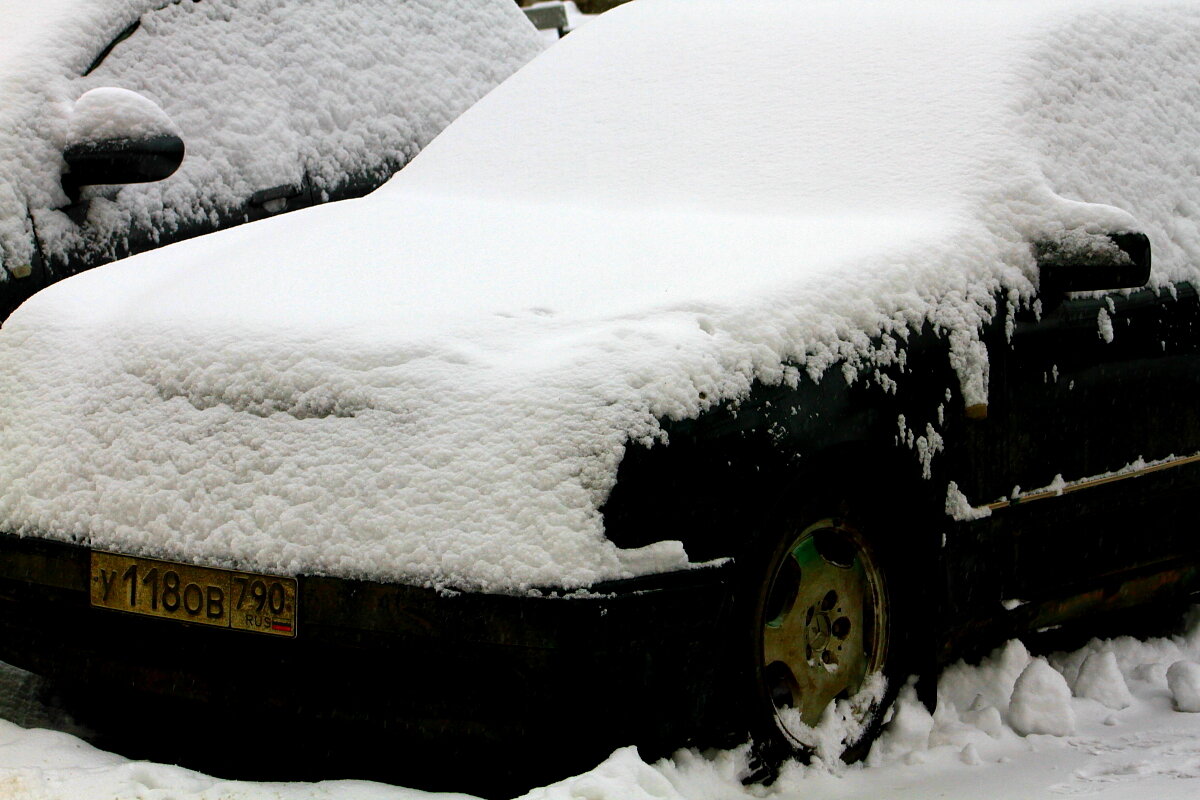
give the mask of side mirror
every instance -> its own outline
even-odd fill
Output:
[[[124,89],[105,87],[87,91],[76,103],[69,120],[68,141],[63,154],[69,170],[62,177],[63,187],[73,203],[78,202],[80,188],[88,185],[141,183],[161,180],[173,174],[183,160],[185,148],[177,127],[162,109],[142,95]]]
[[[1108,234],[1089,234],[1073,231],[1060,237],[1035,243],[1034,247],[1040,273],[1041,295],[1046,298],[1068,292],[1142,287],[1149,279],[1151,264],[1151,246],[1147,236],[1139,232],[1131,232]]]

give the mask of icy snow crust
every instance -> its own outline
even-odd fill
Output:
[[[643,0],[602,16],[565,39],[470,109],[394,179],[368,198],[311,209],[128,259],[51,287],[19,309],[0,333],[0,526],[140,554],[289,573],[318,572],[500,592],[560,587],[687,567],[687,555],[676,541],[624,552],[605,540],[600,513],[625,448],[659,435],[658,418],[699,415],[710,403],[745,395],[754,380],[794,381],[844,361],[861,366],[927,319],[948,336],[959,381],[956,403],[985,399],[988,363],[977,333],[1001,291],[1029,298],[1035,273],[1029,240],[1070,231],[1145,230],[1155,244],[1154,283],[1197,278],[1200,127],[1200,6],[1184,2],[731,2]]]
[[[31,215],[49,250],[68,252],[89,236],[103,242],[124,232],[131,222],[166,231],[239,206],[256,191],[300,183],[306,174],[317,193],[331,189],[347,174],[371,174],[402,165],[462,111],[542,49],[540,39],[513,3],[502,0],[355,0],[198,0],[0,0],[0,267],[0,281],[32,259]],[[181,168],[167,181],[129,186],[93,200],[86,229],[77,227],[58,209],[68,203],[59,183],[74,104],[88,89],[115,87],[136,91],[158,104],[179,127],[188,151]],[[82,75],[117,35],[140,18],[141,26],[86,77]]]

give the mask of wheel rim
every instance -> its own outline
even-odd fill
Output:
[[[778,726],[798,746],[812,745],[794,725],[797,716],[804,726],[815,727],[830,702],[854,696],[863,686],[869,676],[882,671],[887,655],[888,624],[882,573],[857,532],[836,520],[824,519],[803,530],[787,547],[771,579],[762,616],[762,680]],[[872,710],[864,707],[858,712],[865,716]]]

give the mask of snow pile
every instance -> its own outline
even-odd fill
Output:
[[[1111,709],[1120,710],[1128,707],[1134,702],[1114,656],[1111,651],[1091,653],[1081,666],[1072,691],[1075,696],[1094,700]]]
[[[687,800],[660,770],[643,762],[639,756],[636,748],[627,747],[618,750],[607,760],[591,771],[546,787],[535,789],[523,796],[523,800],[607,800],[611,798],[625,800]]]
[[[1033,659],[1017,679],[1010,702],[1009,717],[1013,730],[1021,735],[1042,734],[1065,736],[1075,732],[1075,717],[1070,705],[1071,691],[1061,674],[1055,670],[1043,659]]]
[[[909,329],[929,320],[946,334],[958,379],[953,404],[985,400],[989,366],[978,333],[1001,290],[1029,298],[1035,276],[1030,240],[1133,229],[1146,230],[1156,247],[1154,283],[1200,278],[1200,186],[1193,178],[1200,128],[1194,90],[1200,76],[1200,14],[1193,3],[984,1],[840,2],[644,0],[602,15],[556,45],[464,114],[391,182],[366,199],[303,211],[123,261],[50,288],[13,315],[0,336],[0,527],[118,550],[272,571],[337,573],[504,592],[549,585],[566,587],[687,566],[679,542],[622,552],[605,539],[600,512],[626,447],[655,438],[660,418],[695,416],[716,401],[743,395],[755,380],[796,382],[843,361],[848,380],[888,354]],[[257,120],[252,134],[273,146],[293,140],[275,129],[277,108]],[[214,3],[168,9],[171,19],[200,19]],[[935,442],[941,421],[913,420]],[[256,154],[243,169],[275,169]],[[187,133],[186,112],[166,108]]]
[[[16,0],[0,0],[3,35],[0,63],[0,267],[29,265],[33,238],[29,215],[50,251],[68,251],[88,236],[104,241],[134,223],[170,229],[240,205],[257,190],[300,185],[306,174],[317,193],[333,189],[346,174],[384,175],[403,164],[462,111],[542,49],[538,36],[513,3],[500,0],[338,2],[334,0],[167,2],[163,0],[56,0],[32,4]],[[73,103],[91,89],[111,86],[136,91],[159,105],[179,126],[188,154],[179,171],[165,182],[123,187],[113,198],[94,201],[86,227],[79,228],[57,209],[68,203],[59,184]],[[139,19],[141,25],[95,66],[104,49]]]
[[[884,763],[904,757],[913,762],[921,760],[919,754],[930,746],[935,720],[924,705],[915,700],[915,693],[910,686],[904,688],[899,695],[904,701],[898,701],[887,728],[888,734],[885,740],[874,745],[869,756],[869,763]],[[836,768],[838,762],[827,757],[823,762]]]
[[[1171,665],[1166,672],[1167,683],[1173,698],[1176,709],[1180,711],[1193,713],[1200,712],[1200,665],[1193,661],[1181,660]]]

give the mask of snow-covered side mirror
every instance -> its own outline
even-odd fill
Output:
[[[1036,242],[1034,248],[1040,272],[1041,293],[1044,299],[1052,295],[1073,291],[1105,290],[1142,287],[1149,279],[1151,264],[1151,246],[1147,236],[1139,232],[1114,233],[1102,235],[1071,231],[1057,238]]]
[[[67,143],[63,155],[69,169],[61,181],[72,201],[77,201],[79,188],[86,185],[141,183],[161,180],[173,174],[183,160],[185,149],[177,127],[164,111],[152,101],[133,91],[104,86],[86,92],[76,102],[69,121]]]

